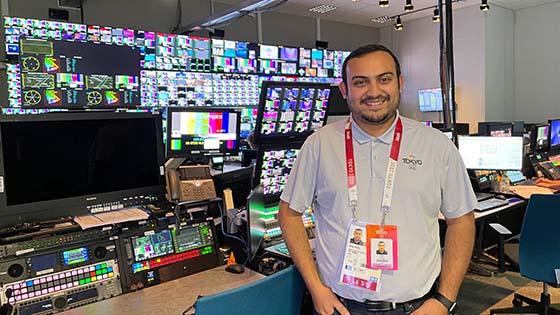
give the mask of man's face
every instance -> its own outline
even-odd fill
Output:
[[[382,252],[386,251],[385,250],[385,244],[383,243],[378,243],[378,250]]]
[[[362,231],[360,230],[355,230],[353,234],[354,236],[354,240],[356,241],[360,241],[362,237]]]
[[[402,76],[397,78],[396,69],[396,65],[390,54],[382,51],[376,51],[350,60],[347,64],[347,88],[342,81],[339,86],[342,94],[346,99],[350,110],[354,118],[364,123],[372,125],[379,125],[393,118],[400,103],[400,95],[402,84]]]

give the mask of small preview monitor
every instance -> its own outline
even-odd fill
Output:
[[[458,143],[459,151],[467,169],[478,170],[521,170],[523,158],[523,137],[494,137],[480,136],[476,137],[458,136]]]
[[[262,183],[265,203],[276,202],[279,198],[284,189],[291,171],[302,145],[301,141],[272,146],[264,145],[259,147],[255,172],[255,185]]]
[[[548,150],[550,142],[549,143],[550,125],[546,124],[536,125],[532,127],[531,134],[531,148],[535,151],[540,152]]]
[[[554,119],[556,120],[551,120],[549,121],[550,129],[550,138],[549,136],[550,142],[550,148],[551,150],[560,148],[560,119]]]
[[[261,45],[263,44],[259,45],[259,55],[261,59],[272,59],[274,60],[278,59],[278,50],[279,52],[278,46],[268,45]]]
[[[442,111],[442,106],[443,100],[441,88],[436,88],[432,89],[422,89],[418,90],[419,108],[420,112],[433,112]]]
[[[199,156],[218,154],[236,154],[238,150],[240,123],[240,112],[234,109],[218,108],[176,108],[170,107],[167,114],[168,122],[168,157],[183,157],[188,158]]]
[[[266,81],[262,83],[255,134],[255,140],[258,144],[300,139],[304,139],[316,130],[324,125],[326,121],[328,106],[329,102],[330,88],[329,84],[321,83],[293,82],[280,82]]]

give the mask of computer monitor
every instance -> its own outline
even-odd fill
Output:
[[[286,185],[288,177],[295,162],[300,149],[303,143],[301,142],[294,142],[290,143],[284,143],[277,145],[261,145],[258,151],[255,172],[255,178],[254,182],[255,186],[262,183],[265,203],[277,202]]]
[[[433,123],[432,121],[421,121],[421,124],[428,127],[432,127]]]
[[[333,115],[338,116],[342,115],[346,116],[350,114],[350,111],[346,99],[342,95],[341,91],[337,85],[331,85],[331,91],[329,96],[329,100],[328,115],[331,116]]]
[[[5,226],[30,221],[49,219],[64,216],[74,216],[112,210],[152,201],[149,196],[163,197],[165,192],[163,175],[164,155],[162,137],[161,116],[149,113],[75,112],[32,115],[0,115],[0,136],[1,142],[0,175],[3,180],[3,188],[0,194],[0,225]]]
[[[255,134],[255,141],[257,144],[300,140],[304,139],[316,130],[324,125],[327,117],[328,103],[330,92],[330,85],[323,83],[293,82],[281,82],[265,81],[262,85]]]
[[[550,143],[550,150],[553,151],[558,151],[559,148],[560,150],[560,119],[557,119],[553,120],[549,120],[550,129],[550,137],[549,135]]]
[[[476,137],[458,136],[458,143],[459,151],[467,169],[478,170],[521,170],[523,165],[523,137],[494,137],[480,136]]]
[[[433,112],[442,111],[443,98],[442,95],[441,88],[436,88],[432,89],[422,89],[418,90],[419,110],[422,112]]]
[[[520,136],[522,137],[524,133],[524,121],[511,121],[507,122],[478,122],[478,135],[482,136],[503,137],[509,137],[513,136],[515,137]]]
[[[547,151],[550,143],[549,139],[550,131],[550,124],[540,124],[538,125],[534,125],[532,129],[531,128],[530,143],[531,148],[533,151],[540,152]]]
[[[217,197],[222,198],[224,197],[223,190],[227,189],[231,189],[233,198],[234,206],[238,208],[243,207],[247,205],[247,198],[251,192],[253,179],[253,173],[254,167],[250,166],[222,173],[213,176],[213,179],[216,191]]]
[[[170,107],[167,112],[168,132],[167,145],[168,157],[184,158],[191,159],[218,154],[230,155],[238,153],[240,122],[240,111],[235,109],[219,108],[186,108]]]

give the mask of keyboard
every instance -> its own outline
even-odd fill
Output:
[[[474,210],[481,212],[500,207],[508,204],[508,201],[506,200],[499,199],[495,198],[492,198],[481,201],[478,202],[478,208]]]
[[[493,195],[495,194],[480,192],[475,192],[476,197],[478,202],[489,199],[495,196]]]

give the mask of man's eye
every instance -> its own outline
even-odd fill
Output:
[[[354,85],[357,86],[364,86],[366,82],[365,80],[356,80],[355,82],[354,80]]]
[[[388,77],[382,77],[380,80],[381,83],[390,83],[392,80],[392,78]]]

